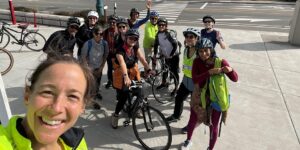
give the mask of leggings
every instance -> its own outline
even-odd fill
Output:
[[[217,139],[218,133],[219,124],[221,113],[222,112],[217,111],[214,109],[212,109],[211,120],[213,125],[209,126],[210,130],[210,136],[209,145],[209,149],[212,150],[214,147]],[[191,140],[192,134],[197,125],[198,127],[197,120],[197,115],[191,107],[191,112],[189,121],[187,126],[188,130],[187,136],[187,140]]]

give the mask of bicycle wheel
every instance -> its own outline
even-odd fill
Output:
[[[165,150],[169,149],[170,146],[172,141],[172,135],[170,127],[163,114],[158,110],[148,105],[144,106],[146,107],[141,108],[143,117],[142,119],[137,118],[137,115],[134,115],[132,119],[134,133],[139,142],[140,142],[145,149],[149,150],[156,149]]]
[[[6,33],[2,33],[4,32],[0,33],[0,48],[4,48],[9,44],[10,40],[10,36]]]
[[[41,51],[44,46],[44,45],[46,41],[45,37],[41,34],[36,32],[31,32],[27,33],[24,37],[23,41],[24,41],[26,47],[33,51]]]
[[[166,80],[166,86],[162,88],[159,88],[159,87],[162,83],[162,74],[164,73],[163,71],[161,72],[155,76],[155,78],[152,84],[152,92],[155,99],[156,100],[160,103],[164,104],[173,100],[174,100],[175,97],[174,97],[176,90],[178,86],[178,82],[175,76],[172,72],[168,71],[168,76]],[[173,96],[172,94],[173,91]]]
[[[13,55],[8,51],[6,49],[0,48],[0,69],[1,75],[4,75],[10,71],[12,67],[14,62]]]

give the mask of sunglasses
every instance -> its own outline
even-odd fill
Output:
[[[92,20],[97,20],[97,18],[95,17],[90,17],[87,19]]]
[[[186,35],[185,38],[188,39],[192,39],[196,37],[192,35],[191,35]]]
[[[80,28],[78,26],[74,25],[70,25],[69,27],[73,29],[79,30],[78,29]]]
[[[167,25],[165,24],[158,24],[159,27],[163,27]]]
[[[116,21],[111,21],[108,23],[112,24],[116,24]]]
[[[206,20],[202,22],[206,23],[211,23],[213,21],[209,20]]]
[[[100,36],[98,35],[103,36],[103,32],[99,32],[101,33],[93,33],[98,36]]]
[[[156,17],[152,17],[149,19],[154,20],[158,20],[158,18]]]
[[[137,41],[138,39],[138,38],[131,36],[129,36],[128,39],[132,41]]]
[[[125,26],[118,26],[119,29],[123,28],[124,29],[127,27]]]

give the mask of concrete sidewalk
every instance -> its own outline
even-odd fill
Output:
[[[237,72],[239,76],[238,83],[229,82],[232,102],[229,114],[227,125],[222,127],[222,133],[216,144],[215,150],[280,150],[284,149],[293,150],[299,150],[300,148],[300,86],[300,73],[299,69],[300,59],[300,47],[296,47],[292,46],[287,43],[288,33],[278,33],[224,29],[220,29],[225,40],[228,46],[226,50],[217,49],[218,56],[226,59]],[[112,129],[110,125],[110,116],[116,104],[115,97],[115,91],[112,89],[106,89],[102,87],[103,97],[102,103],[104,107],[100,110],[87,109],[86,113],[80,118],[77,124],[85,129],[87,142],[90,149],[124,149],[128,150],[143,149],[135,137],[131,126],[125,127],[121,127],[116,130]],[[26,113],[23,102],[23,90],[26,76],[39,62],[45,58],[42,52],[33,52],[24,48],[19,52],[19,47],[11,44],[7,49],[13,52],[15,62],[11,71],[3,77],[4,82],[12,111],[14,115]],[[173,135],[173,139],[171,149],[179,149],[182,142],[186,139],[186,135],[180,134],[180,129],[186,125],[189,117],[189,103],[185,101],[183,116],[179,122],[171,124]],[[206,126],[206,134],[204,134],[204,126],[202,125],[196,129],[192,139],[193,143],[192,150],[204,150],[208,146],[209,134],[209,130]],[[150,103],[163,112],[164,115],[168,116],[173,112],[174,102],[163,105],[161,105],[154,101]],[[47,37],[59,28],[40,26],[41,33]],[[182,31],[188,27],[185,26],[171,26],[169,27],[177,30],[179,40],[183,43],[183,38]],[[106,70],[102,82],[106,83]],[[141,32],[143,35],[143,30],[141,27]]]

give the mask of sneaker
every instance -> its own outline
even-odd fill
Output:
[[[143,118],[142,110],[140,108],[138,111],[137,109],[136,116],[136,117],[140,119]]]
[[[182,134],[187,134],[188,130],[187,126],[186,126],[182,128],[181,131]]]
[[[118,118],[119,120],[118,116],[118,114],[117,116],[114,112],[112,115],[112,119],[111,122],[112,128],[117,129],[118,127]]]
[[[172,114],[171,116],[167,117],[166,120],[168,123],[176,122],[180,119],[174,117]]]
[[[106,83],[105,87],[106,89],[110,88],[112,84],[110,80]]]
[[[156,88],[156,90],[160,90],[169,86],[166,84],[162,84],[160,85]]]
[[[192,145],[192,142],[190,140],[186,140],[186,142],[185,140],[182,146],[181,145],[181,150],[189,150]]]

